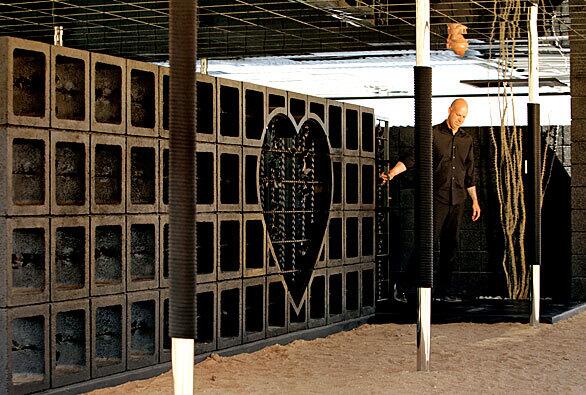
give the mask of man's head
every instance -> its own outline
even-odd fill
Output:
[[[448,126],[453,132],[457,132],[458,130],[464,122],[467,116],[468,112],[468,104],[463,98],[459,98],[454,100],[449,108],[447,122]]]

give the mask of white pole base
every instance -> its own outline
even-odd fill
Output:
[[[172,367],[174,387],[174,394],[179,395],[193,395],[193,382],[194,360],[194,351],[195,343],[193,339],[172,338]]]
[[[532,265],[532,310],[531,317],[530,321],[531,325],[535,327],[539,325],[540,319],[540,265]]]
[[[418,288],[418,309],[417,332],[417,371],[430,371],[430,352],[431,324],[430,326],[431,318],[431,288]]]

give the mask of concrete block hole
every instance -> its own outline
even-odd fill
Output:
[[[44,117],[46,102],[45,91],[46,83],[45,79],[46,69],[46,59],[45,54],[38,52],[16,48],[13,52],[13,112],[16,116],[39,117]]]
[[[239,160],[239,156],[235,154],[223,153],[220,156],[220,203],[225,204],[238,204],[240,201],[240,193],[239,166],[240,168]]]
[[[220,269],[223,272],[239,271],[240,267],[240,248],[234,246],[240,246],[240,221],[234,220],[224,220],[220,222]]]
[[[135,224],[131,226],[131,259],[130,266],[131,281],[146,281],[155,279],[156,247],[156,237],[155,226],[152,224]]]
[[[14,386],[34,382],[41,382],[44,380],[47,368],[45,365],[45,342],[49,340],[45,338],[45,320],[43,316],[33,316],[31,317],[17,318],[12,321],[12,338],[10,342],[11,346],[12,370],[12,383]]]
[[[328,123],[328,127],[330,144],[332,148],[337,149],[342,149],[342,110],[340,106],[335,106],[329,105]]]
[[[232,338],[240,336],[240,325],[239,327],[240,319],[239,309],[240,303],[240,291],[239,287],[234,289],[229,289],[221,291],[220,320],[220,338]]]
[[[122,71],[121,67],[100,62],[96,62],[95,67],[95,88],[94,117],[96,122],[119,125],[122,121]]]
[[[358,164],[354,163],[346,163],[346,178],[345,176],[346,183],[346,204],[358,204]]]
[[[212,343],[214,340],[214,323],[215,319],[214,298],[214,292],[206,292],[198,293],[196,302],[197,308],[197,337],[196,342],[201,343]]]
[[[269,327],[285,327],[286,323],[285,296],[285,289],[282,282],[279,281],[275,282],[270,282],[268,288],[268,312],[268,317],[267,319]]]
[[[230,137],[236,137],[240,136],[240,122],[239,118],[240,114],[240,91],[238,88],[229,86],[220,86],[220,135]]]
[[[55,188],[57,205],[63,206],[74,205],[80,206],[85,204],[85,146],[81,143],[57,142],[55,155],[56,165],[56,184]]]
[[[120,284],[122,280],[122,253],[123,249],[122,242],[122,227],[119,225],[110,225],[106,226],[97,226],[95,233],[95,247],[94,251],[95,263],[95,280],[98,286],[102,286]]]
[[[45,159],[45,142],[41,140],[22,139],[18,138],[13,140],[12,152],[13,156],[12,177],[13,203],[16,205],[41,205],[45,203]]]
[[[59,227],[56,231],[56,257],[55,259],[57,272],[56,275],[57,282],[56,287],[60,290],[82,289],[85,285],[85,269],[87,262],[85,262],[85,248],[86,250],[85,235],[86,229],[83,227]]]
[[[329,226],[329,237],[328,244],[329,248],[328,255],[330,259],[342,259],[342,255],[343,251],[342,248],[343,244],[342,233],[342,218],[331,218]]]
[[[155,124],[155,75],[151,72],[134,69],[131,72],[131,125],[135,127],[148,128],[154,128]]]
[[[96,204],[120,204],[122,200],[122,147],[117,145],[109,145],[97,144],[95,148],[95,156],[94,160],[95,172],[94,186],[95,192],[95,198]]]
[[[261,139],[264,127],[264,96],[263,92],[250,89],[245,90],[245,101],[246,105],[245,112],[246,125],[245,136],[248,139],[259,140]]]
[[[342,313],[342,296],[343,291],[342,286],[342,273],[338,273],[334,274],[331,274],[329,280],[329,316],[337,315]]]
[[[372,113],[368,113],[364,112],[362,115],[362,147],[363,151],[370,152],[374,152],[374,116]]]
[[[12,288],[19,289],[31,292],[40,291],[45,287],[45,252],[45,230],[41,228],[21,228],[14,229],[12,237]]]
[[[130,348],[129,346],[130,355],[135,358],[153,355],[155,352],[155,322],[156,308],[154,300],[146,300],[132,303],[130,317],[131,321]]]
[[[122,305],[111,305],[113,306],[99,307],[96,311],[96,331],[95,335],[96,339],[94,362],[101,368],[108,366],[120,364],[122,357],[122,346],[123,342],[122,333],[122,326],[125,319],[122,315]]]
[[[213,273],[215,264],[214,253],[215,247],[214,242],[215,226],[214,222],[208,221],[198,221],[196,224],[197,244],[196,252],[197,256],[197,274],[209,274]],[[234,257],[232,258],[236,260],[238,258]],[[238,271],[238,268],[234,269]]]
[[[359,306],[359,275],[358,271],[352,271],[347,273],[346,274],[346,309],[349,311],[354,311],[358,310]]]
[[[150,147],[131,147],[131,204],[154,204],[156,195],[155,176],[156,169],[155,156],[155,149]]]
[[[259,285],[249,286],[245,288],[246,295],[245,318],[246,328],[245,326],[245,331],[249,333],[255,333],[262,332],[264,328],[264,286],[260,283]]]
[[[74,310],[70,311],[62,312],[57,313],[55,338],[56,344],[55,351],[56,375],[70,375],[82,370],[86,366],[87,360],[85,342],[86,333],[85,332],[85,314],[84,310]]]
[[[359,138],[358,137],[358,111],[351,109],[346,109],[346,149],[353,150],[358,150],[359,147],[358,142]]]
[[[313,280],[310,290],[310,319],[321,319],[325,318],[325,295],[326,290],[325,281],[325,276],[316,276]]]
[[[85,64],[84,60],[60,55],[57,54],[55,62],[56,71],[55,72],[55,81],[56,101],[55,105],[56,117],[60,119],[73,120],[82,121],[86,119],[85,108],[86,99],[85,84]]]

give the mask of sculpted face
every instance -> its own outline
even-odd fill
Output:
[[[457,132],[464,122],[467,116],[468,112],[468,107],[467,102],[463,99],[456,99],[449,108],[449,112],[447,120],[448,125],[453,132]]]

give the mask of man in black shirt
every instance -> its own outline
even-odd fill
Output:
[[[476,192],[473,147],[473,138],[460,128],[468,113],[468,105],[464,99],[460,98],[454,101],[449,108],[447,119],[442,123],[433,127],[433,177],[434,199],[434,237],[439,239],[440,248],[439,271],[439,284],[436,295],[441,298],[445,297],[450,288],[450,279],[458,246],[458,236],[466,195],[470,195],[472,202],[472,221],[478,220],[481,212]],[[415,163],[412,150],[388,171],[381,173],[382,183],[392,180],[396,176],[413,167]]]

